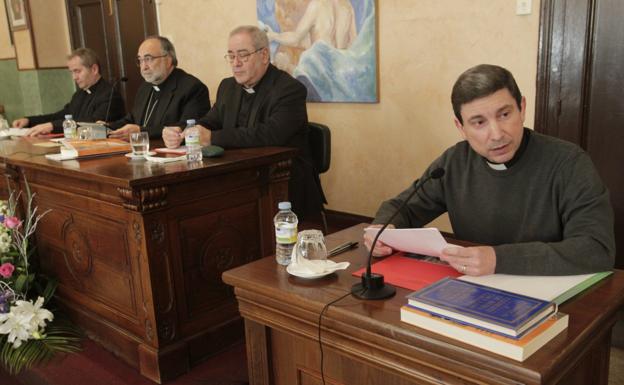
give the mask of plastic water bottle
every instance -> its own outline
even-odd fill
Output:
[[[291,209],[291,202],[280,202],[278,205],[279,211],[274,218],[274,222],[276,234],[276,260],[278,264],[285,265],[289,265],[291,261],[291,257],[292,251],[297,241],[297,230],[298,220],[296,214]]]
[[[76,138],[77,126],[76,122],[73,120],[73,116],[71,115],[65,115],[65,119],[62,125],[63,125],[63,129],[64,137],[67,139],[74,139]]]
[[[1,113],[0,115],[0,132],[4,133],[4,132],[9,130],[10,127],[9,126],[8,122]]]
[[[196,126],[196,121],[192,119],[186,121],[187,125],[185,131],[184,130],[185,137],[186,155],[187,161],[192,162],[202,161],[203,158],[201,149],[199,127]]]

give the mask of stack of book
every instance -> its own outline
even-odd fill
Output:
[[[90,140],[64,140],[60,141],[61,145],[60,154],[47,154],[46,158],[54,160],[65,160],[86,158],[111,155],[127,153],[131,152],[131,147],[129,143],[118,139],[94,139]]]
[[[568,315],[557,312],[557,307],[555,303],[451,278],[446,278],[408,295],[408,304],[401,308],[401,317],[402,321],[516,360],[523,361],[549,341],[568,327]]]

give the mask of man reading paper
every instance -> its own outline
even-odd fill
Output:
[[[464,140],[448,149],[425,170],[425,175],[438,168],[446,170],[443,178],[429,181],[394,219],[392,225],[396,227],[421,227],[447,211],[456,238],[488,246],[466,247],[449,246],[444,249],[439,257],[464,274],[479,275],[498,273],[533,275],[557,275],[580,274],[613,269],[615,250],[612,209],[607,191],[587,154],[575,144],[537,133],[524,127],[526,103],[511,73],[504,68],[492,65],[479,65],[464,72],[456,81],[451,96],[456,126]],[[412,190],[413,186],[397,196],[383,203],[376,215],[374,223],[378,224],[386,222]],[[379,242],[373,251],[376,256],[389,255],[393,249]],[[365,243],[370,250],[372,238],[365,235]]]

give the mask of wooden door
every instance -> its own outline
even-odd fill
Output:
[[[119,89],[126,102],[126,109],[130,110],[133,104],[136,91],[143,80],[135,63],[138,47],[145,37],[158,33],[154,0],[67,0],[67,6],[69,14],[72,48],[87,47],[94,49],[100,57],[103,76],[109,80],[113,81],[122,77],[127,77],[128,81],[119,85]]]
[[[624,85],[624,72],[621,67],[624,62],[624,29],[621,24],[624,17],[624,3],[620,0],[542,0],[542,5],[537,87],[536,130],[577,143],[588,152],[609,190],[615,214],[616,255],[616,268],[624,269],[624,176],[621,169],[624,165],[624,98],[620,95]]]

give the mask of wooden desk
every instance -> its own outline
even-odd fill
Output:
[[[230,150],[221,158],[205,159],[203,165],[195,166],[182,162],[162,165],[115,156],[88,160],[55,162],[35,153],[50,152],[25,140],[0,141],[1,165],[13,184],[23,184],[26,177],[36,197],[40,212],[51,208],[37,230],[38,251],[44,269],[59,278],[58,297],[72,318],[87,331],[89,336],[140,370],[143,375],[157,382],[174,377],[187,371],[190,365],[243,337],[243,327],[232,289],[221,282],[221,272],[274,253],[273,219],[278,202],[287,198],[290,160],[297,151],[283,148],[266,148]]]
[[[607,384],[611,329],[615,321],[616,310],[624,304],[624,272],[618,272],[562,306],[561,310],[570,315],[570,327],[524,362],[520,363],[438,335],[401,322],[399,311],[409,290],[398,288],[396,297],[383,301],[363,301],[348,296],[330,307],[323,316],[322,333],[326,384],[380,384],[389,385],[458,383],[542,384]],[[234,287],[245,325],[250,383],[256,385],[270,385],[321,384],[318,333],[319,314],[324,305],[345,294],[357,280],[351,273],[365,265],[366,256],[365,247],[361,246],[356,250],[337,256],[336,261],[349,260],[352,264],[347,270],[318,280],[306,280],[290,276],[271,256],[225,272],[222,280]],[[363,224],[334,234],[327,238],[328,248],[349,240],[361,240]]]

